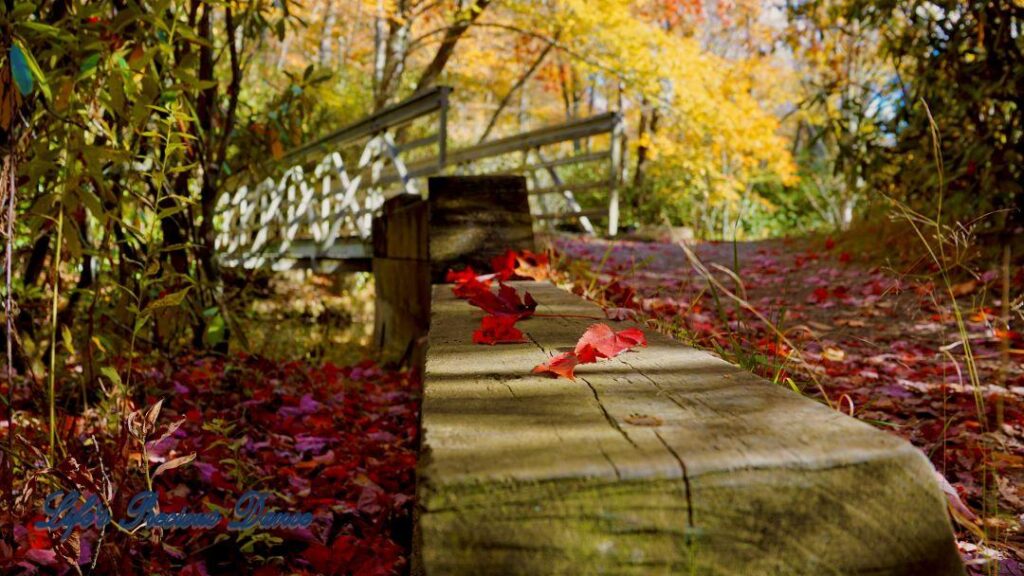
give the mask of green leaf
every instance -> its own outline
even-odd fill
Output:
[[[166,295],[152,302],[147,305],[145,311],[150,311],[159,309],[179,306],[184,300],[192,286],[187,286],[186,288]]]
[[[113,384],[118,388],[122,388],[123,386],[122,381],[117,371],[113,367],[109,366],[105,366],[100,368],[100,373],[104,376]]]
[[[97,66],[100,58],[100,53],[94,53],[81,62],[80,68],[80,72],[83,73],[87,72],[91,70]]]
[[[51,36],[56,36],[58,37],[62,35],[62,30],[56,27],[43,23],[32,21],[17,22],[17,26],[24,28],[43,34]]]
[[[39,87],[47,101],[52,99],[51,93],[46,78],[38,64],[30,51],[15,40],[15,42],[11,49],[11,54],[12,68],[15,62],[15,48],[23,59],[32,76],[39,82]],[[21,92],[25,95],[32,90],[31,76],[28,86],[28,92]]]
[[[11,68],[14,82],[22,96],[27,96],[33,91],[34,85],[33,78],[23,51],[19,44],[13,44],[9,50]]]
[[[225,323],[223,316],[218,313],[208,324],[206,328],[206,341],[209,346],[214,347],[224,342],[226,336]]]
[[[62,339],[66,350],[71,354],[75,354],[75,350],[71,333],[68,327],[66,325],[62,327]]]

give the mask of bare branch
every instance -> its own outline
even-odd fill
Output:
[[[483,143],[491,133],[499,117],[511,100],[512,96],[526,83],[539,67],[547,56],[555,46],[554,42],[549,42],[530,66],[520,77],[504,96],[500,102],[497,108],[492,115],[486,128],[480,138],[478,143]],[[555,34],[554,40],[557,40],[561,32]]]

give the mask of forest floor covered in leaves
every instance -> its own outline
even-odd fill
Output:
[[[385,370],[368,361],[342,368],[328,362],[285,361],[250,355],[183,356],[140,361],[119,368],[145,391],[145,403],[126,413],[120,427],[97,416],[105,411],[90,407],[83,415],[62,417],[58,455],[52,468],[27,468],[16,483],[20,501],[36,505],[16,508],[13,546],[0,540],[0,574],[71,574],[74,563],[86,574],[211,576],[217,574],[391,575],[408,570],[418,442],[419,385],[404,372]],[[45,518],[33,494],[41,497],[58,489],[98,495],[115,519],[130,518],[130,497],[148,488],[157,493],[160,513],[219,511],[225,518],[212,529],[148,529],[135,535],[113,525],[85,527],[62,540],[62,529],[50,531],[35,526]],[[226,524],[244,492],[257,489],[270,495],[266,510],[313,514],[308,528],[229,530]],[[45,461],[46,428],[42,418],[26,410],[16,437],[35,461]],[[32,399],[21,396],[18,404],[29,407]],[[0,518],[10,522],[6,502]]]
[[[836,409],[908,439],[928,456],[940,473],[957,529],[960,549],[972,573],[1024,574],[1024,357],[1024,341],[1020,332],[995,329],[998,312],[992,303],[1001,275],[994,269],[951,285],[965,328],[962,334],[948,289],[921,265],[913,276],[844,250],[830,239],[815,239],[698,243],[691,247],[699,266],[675,243],[558,238],[554,242],[563,285],[604,305],[610,318],[632,315],[677,339],[712,351],[775,382],[829,403]],[[1011,275],[1012,294],[1021,294],[1024,272],[1017,268]],[[965,350],[963,334],[971,349]]]
[[[183,351],[167,356],[153,352],[118,358],[84,406],[78,400],[59,406],[56,455],[49,457],[44,381],[26,376],[17,380],[13,395],[17,415],[14,430],[0,429],[5,450],[9,431],[14,433],[13,450],[21,454],[14,479],[18,500],[0,499],[0,526],[13,526],[13,539],[0,538],[0,575],[73,574],[76,563],[83,574],[212,576],[218,574],[392,575],[405,573],[409,567],[418,441],[420,382],[404,371],[381,367],[365,359],[373,311],[372,281],[364,275],[340,278],[293,274],[244,279],[245,291],[235,299],[240,330],[233,333],[232,347],[251,351],[221,355]],[[129,534],[112,524],[73,531],[65,541],[60,530],[39,529],[45,496],[58,489],[98,495],[117,521],[126,517],[131,496],[150,488],[157,493],[161,513],[214,510],[226,518],[212,529],[148,529]],[[310,527],[301,529],[226,529],[234,507],[248,489],[269,493],[268,510],[314,514]],[[81,373],[84,359],[72,355],[67,361],[67,373]]]

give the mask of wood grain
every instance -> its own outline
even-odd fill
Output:
[[[942,497],[929,461],[908,443],[759,378],[721,360],[645,329],[651,343],[647,349],[578,368],[576,382],[530,374],[532,368],[553,354],[570,349],[592,320],[539,317],[518,323],[532,342],[523,345],[479,346],[470,342],[482,312],[451,296],[450,286],[434,286],[422,419],[425,451],[420,465],[418,569],[428,574],[963,574]],[[599,308],[546,283],[515,283],[519,291],[529,290],[541,304],[538,313],[603,316]],[[610,322],[617,330],[631,324]],[[658,426],[629,424],[659,422]]]
[[[471,265],[482,273],[491,271],[490,259],[508,250],[534,249],[534,240],[525,179],[518,176],[456,176],[429,178],[430,229],[430,254],[433,282],[443,282],[448,269],[457,266]]]
[[[372,266],[375,282],[374,344],[384,361],[407,361],[412,367],[421,366],[424,347],[418,343],[427,335],[430,317],[430,270],[428,244],[428,204],[417,197],[405,195],[389,199],[382,208],[382,215],[374,219],[372,236],[374,255]]]

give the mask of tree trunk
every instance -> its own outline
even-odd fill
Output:
[[[633,180],[633,197],[632,206],[634,210],[634,218],[639,220],[641,211],[646,200],[646,195],[644,189],[646,168],[649,157],[649,145],[644,142],[650,140],[655,135],[659,120],[658,110],[648,102],[644,97],[641,103],[641,116],[638,131],[637,157]]]
[[[416,90],[421,91],[431,86],[441,74],[451,57],[458,42],[469,28],[484,11],[492,0],[475,0],[471,6],[461,11],[459,18],[454,25],[448,28],[434,57],[430,63],[422,72],[416,84]]]
[[[328,0],[326,7],[326,13],[323,26],[321,33],[319,55],[319,65],[322,67],[328,67],[332,61],[333,49],[333,32],[336,22],[336,7],[333,0]]]
[[[187,275],[189,271],[189,265],[187,248],[188,234],[187,208],[182,207],[176,196],[188,197],[189,172],[180,172],[176,178],[174,188],[174,195],[161,195],[157,192],[159,199],[157,205],[161,212],[172,211],[162,218],[160,223],[163,236],[164,250],[162,254],[162,260],[170,263],[173,270],[178,274]]]

